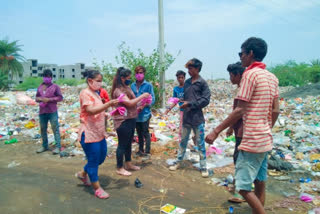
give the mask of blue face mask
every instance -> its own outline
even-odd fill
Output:
[[[125,82],[125,85],[129,86],[127,85],[130,85],[131,81],[132,80],[125,80],[124,84]]]

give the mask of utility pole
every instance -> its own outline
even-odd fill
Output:
[[[160,85],[160,94],[161,104],[161,108],[164,108],[165,106],[165,78],[164,61],[164,33],[163,14],[163,0],[158,0],[158,13],[159,31],[159,67]]]

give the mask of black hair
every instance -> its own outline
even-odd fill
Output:
[[[184,71],[180,70],[179,69],[176,73],[176,77],[179,77],[177,76],[183,75],[185,78],[186,74]]]
[[[53,74],[52,76],[52,71],[49,69],[45,69],[43,72],[43,77],[51,77],[52,79]]]
[[[245,54],[249,54],[251,50],[252,50],[254,57],[255,60],[260,62],[263,60],[267,53],[267,48],[268,50],[267,44],[263,39],[255,37],[249,37],[241,46],[241,48],[247,53]]]
[[[123,67],[119,67],[117,70],[116,74],[113,80],[112,90],[111,91],[111,97],[112,95],[113,99],[115,99],[114,95],[113,95],[116,88],[125,87],[125,84],[124,86],[121,80],[121,77],[124,77],[125,78],[131,75],[132,71],[128,69]]]
[[[202,67],[202,63],[199,59],[195,58],[191,58],[193,59],[189,60],[185,66],[186,68],[191,67],[193,67],[199,69],[199,73],[200,72]]]
[[[242,75],[245,69],[244,66],[243,68],[241,62],[237,62],[233,64],[229,64],[227,68],[227,70],[228,72],[233,74],[235,75],[239,74]]]
[[[88,84],[88,79],[95,79],[98,75],[102,75],[101,74],[98,70],[88,70],[84,72],[84,77],[86,77],[86,81]]]
[[[140,65],[135,68],[135,72],[140,71],[138,70],[142,70],[144,74],[146,72],[146,68],[144,66]]]

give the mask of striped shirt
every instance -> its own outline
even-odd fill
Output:
[[[245,101],[249,103],[246,112],[243,117],[243,136],[242,141],[238,149],[254,153],[260,153],[272,150],[272,145],[273,141],[271,132],[272,126],[272,112],[273,102],[275,98],[279,97],[278,80],[276,76],[265,69],[265,65],[260,62],[256,62],[247,68],[242,77],[240,85],[240,89],[237,95],[236,99]]]

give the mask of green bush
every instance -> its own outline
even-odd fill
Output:
[[[21,90],[25,91],[25,90],[38,88],[39,86],[43,81],[43,79],[39,77],[30,77],[26,78],[23,82],[23,83],[20,84],[15,87],[16,90]]]
[[[268,68],[271,72],[275,74],[279,80],[279,86],[301,86],[311,82],[312,83],[316,83],[320,81],[320,67],[319,60],[313,60],[311,64],[303,63],[305,62],[299,63],[299,64],[294,61],[291,60],[283,64],[279,64],[270,68]]]
[[[155,107],[159,107],[161,103],[161,91],[159,87],[160,78],[159,71],[159,54],[157,49],[153,49],[151,54],[147,55],[143,53],[141,49],[139,49],[135,52],[131,50],[129,46],[128,47],[124,41],[118,47],[119,52],[119,56],[116,56],[115,58],[118,65],[123,66],[129,69],[133,72],[136,66],[143,65],[146,69],[145,79],[153,84],[156,102],[155,103]],[[101,64],[94,62],[96,69],[100,70],[104,75],[104,80],[108,85],[112,86],[112,81],[116,73],[117,67],[118,66],[114,66],[110,63],[105,63],[103,60]],[[164,70],[167,70],[170,65],[174,62],[175,58],[170,53],[164,52]],[[132,78],[133,82],[135,79],[133,73]]]

